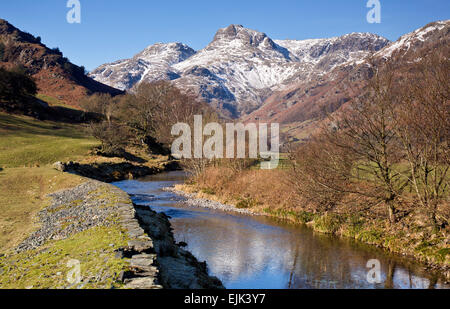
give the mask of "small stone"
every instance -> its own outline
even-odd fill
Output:
[[[115,258],[120,259],[124,258],[124,254],[123,250],[118,250],[117,252],[116,250],[115,257]]]
[[[118,276],[118,281],[120,282],[124,282],[125,276],[125,272],[123,271],[121,271]]]
[[[128,241],[128,246],[133,250],[137,252],[143,252],[153,248],[153,242],[150,240],[130,240],[132,241]]]
[[[64,172],[65,172],[66,168],[64,163],[63,165],[63,163],[58,161],[59,162],[57,162],[53,164],[53,168],[57,170],[57,171]]]

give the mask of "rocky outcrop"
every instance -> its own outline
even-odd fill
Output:
[[[109,183],[126,179],[134,179],[167,171],[171,171],[179,169],[179,164],[175,161],[169,161],[159,166],[154,166],[150,167],[145,165],[138,165],[127,162],[121,163],[104,163],[82,164],[74,162],[66,162],[68,163],[58,162],[54,163],[53,166],[56,170],[63,172],[67,172],[75,174],[97,180]]]

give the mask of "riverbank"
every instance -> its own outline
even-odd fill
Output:
[[[127,194],[114,186],[105,183],[126,179],[130,179],[177,169],[177,163],[164,156],[153,155],[142,149],[127,148],[122,158],[97,155],[95,148],[99,143],[85,134],[82,125],[67,124],[62,122],[40,121],[29,117],[0,113],[0,239],[0,288],[90,288],[94,289],[125,288],[210,288],[221,287],[220,282],[207,276],[206,267],[174,243],[170,233],[170,223],[152,212],[145,215],[156,225],[152,229],[166,231],[153,239],[145,230],[150,227],[142,226],[135,207]],[[173,256],[169,260],[158,244],[162,241]],[[179,273],[184,270],[187,282],[179,282]],[[80,277],[75,276],[78,269]]]
[[[205,198],[201,197],[200,193],[189,193],[189,191],[186,187],[181,185],[176,185],[178,186],[163,188],[164,192],[165,191],[174,193],[185,198],[186,199],[182,202],[192,207],[207,208],[226,212],[230,212],[243,214],[250,215],[261,215],[261,214],[252,210],[244,209],[240,209],[235,206],[228,205],[220,202]]]
[[[208,275],[206,264],[198,262],[190,253],[182,249],[175,243],[167,217],[145,208],[134,205],[127,194],[118,188],[99,181],[84,179],[85,181],[76,187],[50,194],[51,204],[38,213],[39,228],[10,252],[0,258],[0,288],[98,288],[105,289],[114,288],[137,289],[182,288],[186,289],[203,288],[224,288],[219,280]],[[68,277],[75,266],[79,264],[79,277]]]
[[[53,163],[53,167],[60,172],[66,172],[109,183],[122,180],[134,179],[150,175],[158,174],[163,172],[172,171],[179,169],[178,161],[164,160],[152,161],[148,161],[142,164],[133,163],[128,161],[120,162],[112,162],[108,160],[99,161],[99,160],[90,163],[68,162],[64,163],[60,162]]]
[[[174,186],[171,191],[187,198],[186,203],[194,207],[201,207],[218,209],[253,215],[261,215],[292,222],[293,224],[306,225],[316,232],[354,239],[360,242],[382,248],[392,253],[423,263],[425,269],[439,273],[450,282],[449,243],[448,235],[435,233],[430,237],[422,231],[416,231],[407,226],[402,226],[403,229],[390,227],[384,220],[369,220],[354,214],[345,216],[341,214],[315,214],[303,211],[270,205],[261,202],[248,194],[240,197],[235,190],[232,194],[218,194],[213,188],[202,187],[197,183]],[[237,207],[245,207],[243,210]]]

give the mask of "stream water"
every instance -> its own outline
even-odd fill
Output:
[[[169,172],[140,179],[119,182],[114,184],[128,193],[136,204],[147,205],[157,212],[164,212],[169,216],[177,243],[183,241],[188,244],[187,250],[191,252],[201,261],[206,261],[211,275],[217,276],[228,289],[256,289],[361,288],[450,288],[445,284],[438,274],[425,270],[424,266],[402,257],[391,255],[380,249],[350,240],[316,233],[306,227],[297,226],[270,218],[231,214],[204,208],[193,208],[182,203],[184,199],[170,192],[161,189],[182,182],[185,176],[182,172]],[[370,270],[367,266],[368,260],[379,260],[381,268],[381,283],[369,283],[367,279]]]

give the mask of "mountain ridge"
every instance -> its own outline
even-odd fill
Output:
[[[275,91],[297,80],[302,80],[330,72],[333,68],[349,61],[359,60],[387,45],[389,41],[375,34],[354,33],[329,39],[305,40],[273,40],[264,33],[237,25],[231,25],[217,31],[212,41],[203,49],[196,52],[185,45],[191,51],[170,64],[155,52],[153,56],[164,60],[158,63],[146,61],[139,52],[132,58],[126,59],[119,63],[104,64],[90,73],[91,77],[106,84],[125,90],[131,89],[141,81],[171,80],[178,87],[192,93],[215,107],[225,115],[234,118],[247,114],[261,107],[266,99]],[[168,43],[163,45],[168,46],[181,43]],[[144,50],[152,50],[154,44]]]
[[[373,74],[373,70],[381,69],[388,62],[393,63],[397,69],[414,69],[414,64],[421,59],[437,53],[449,55],[450,27],[450,20],[434,22],[402,36],[397,40],[366,59],[349,62],[334,69],[330,74],[314,79],[293,83],[283,90],[274,92],[265,102],[262,107],[250,114],[243,117],[244,122],[276,122],[284,124],[286,135],[290,136],[290,140],[307,140],[313,132],[317,129],[328,114],[332,114],[348,104],[352,100],[361,94],[367,82]]]

